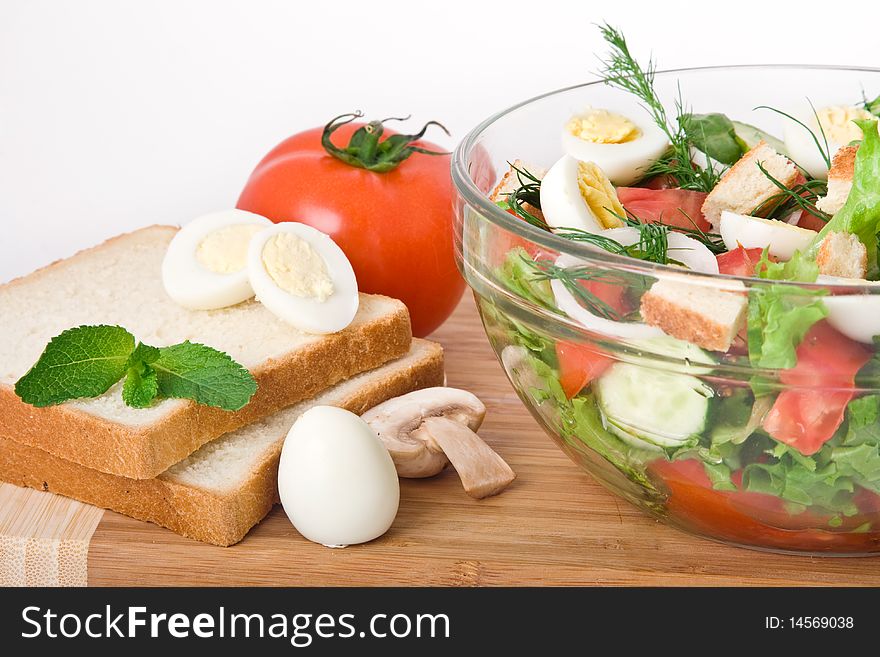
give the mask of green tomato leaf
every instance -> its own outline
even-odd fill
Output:
[[[737,137],[735,126],[726,115],[718,113],[709,114],[683,114],[678,118],[689,142],[696,148],[713,159],[723,164],[732,165],[742,157],[743,151],[740,141]]]
[[[98,325],[94,326],[82,326],[66,330],[51,340],[36,363],[15,385],[15,392],[24,402],[39,407],[50,406],[74,399],[100,396],[120,380],[125,373],[130,356],[135,348],[135,339],[129,332],[118,326]]]
[[[150,366],[156,373],[159,394],[165,397],[190,399],[202,404],[232,411],[242,409],[257,390],[257,384],[249,372],[226,354],[207,346],[187,341],[180,344],[161,348],[159,357]]]

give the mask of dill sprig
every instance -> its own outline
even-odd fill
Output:
[[[508,163],[516,173],[519,186],[506,196],[507,207],[512,210],[515,214],[533,226],[546,230],[551,230],[544,219],[529,211],[525,205],[529,205],[540,210],[540,179],[526,169],[520,169],[512,163]]]
[[[584,265],[569,267],[559,267],[551,260],[541,260],[533,261],[523,256],[523,261],[534,271],[533,280],[538,281],[549,280],[558,280],[572,295],[576,300],[590,312],[600,317],[615,321],[621,321],[625,317],[581,283],[592,282],[630,287],[639,282],[636,277],[620,272],[614,272],[606,269]]]
[[[751,216],[763,216],[762,212],[767,212],[766,218],[775,219],[783,219],[798,209],[805,211],[819,218],[827,223],[832,217],[820,209],[815,205],[818,198],[827,194],[827,185],[824,181],[814,180],[808,180],[804,183],[788,188],[765,168],[762,163],[758,161],[757,166],[764,176],[774,184],[780,191],[766,199],[753,210]]]
[[[670,227],[659,222],[642,222],[629,211],[625,217],[611,212],[627,225],[636,228],[639,232],[639,241],[633,245],[625,246],[612,238],[573,227],[552,227],[541,217],[537,216],[526,208],[525,204],[540,209],[540,194],[541,180],[525,168],[521,169],[509,163],[517,175],[520,186],[507,195],[507,206],[528,223],[565,239],[576,242],[587,243],[614,254],[626,255],[641,260],[661,264],[672,264],[681,265],[682,263],[669,257],[670,248],[668,242]],[[683,211],[679,210],[692,222],[694,229],[676,229],[705,244],[713,253],[722,253],[725,249],[720,236],[707,234]]]
[[[691,160],[690,143],[684,130],[682,117],[686,114],[680,88],[675,102],[676,124],[671,123],[664,106],[654,88],[655,64],[652,58],[642,67],[630,52],[625,38],[621,32],[607,24],[597,26],[611,49],[607,59],[601,60],[602,68],[599,73],[607,84],[635,95],[656,124],[666,135],[671,145],[667,153],[647,170],[647,175],[667,175],[673,177],[681,189],[709,192],[717,183],[719,176],[711,166],[704,169],[693,164]]]
[[[766,109],[785,117],[796,123],[806,130],[810,135],[820,153],[827,168],[831,168],[831,161],[829,144],[823,128],[819,120],[817,112],[811,100],[807,99],[812,110],[822,138],[822,143],[819,138],[811,128],[795,117],[781,110],[769,106],[761,105],[754,108],[755,110],[762,109]],[[805,170],[795,162],[799,169],[806,174]]]

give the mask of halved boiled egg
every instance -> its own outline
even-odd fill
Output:
[[[761,218],[738,214],[728,211],[722,211],[719,231],[727,250],[735,250],[739,245],[748,248],[769,248],[769,254],[783,260],[791,259],[795,251],[803,251],[811,245],[818,232],[792,225],[783,221]]]
[[[252,237],[261,230],[273,224],[268,218],[246,211],[234,209],[201,216],[182,227],[171,241],[162,264],[162,279],[166,292],[177,303],[192,310],[209,310],[233,305],[249,299],[254,295],[247,272],[247,250]]]
[[[275,315],[303,331],[318,334],[326,334],[340,331],[349,325],[357,313],[359,302],[357,282],[352,266],[342,250],[329,236],[305,224],[290,222],[277,224],[258,233],[251,241],[247,255],[247,267],[252,287],[258,299]]]
[[[851,339],[868,344],[873,344],[875,336],[880,336],[880,294],[840,294],[822,297],[822,302],[828,312],[827,321],[837,330]],[[824,275],[819,275],[816,282],[820,284],[832,285],[860,283],[863,285],[880,286],[880,282],[860,281]]]
[[[631,340],[654,338],[666,335],[661,329],[639,322],[622,322],[598,316],[580,304],[570,290],[558,279],[551,279],[551,288],[558,308],[563,311],[566,315],[586,328],[603,334]],[[555,262],[556,266],[564,268],[582,266],[583,262],[572,256],[563,253]]]
[[[613,184],[624,187],[643,178],[651,165],[662,156],[668,145],[667,135],[640,109],[629,107],[625,114],[617,109],[589,108],[571,117],[564,127],[562,137],[562,144],[566,153],[571,157],[584,162],[594,162],[605,172]]]
[[[814,109],[806,99],[803,104],[789,113],[805,125],[808,129],[794,121],[786,121],[784,127],[784,141],[791,158],[814,178],[827,179],[829,167],[822,154],[827,139],[828,156],[831,160],[839,149],[853,141],[862,140],[862,131],[854,121],[876,118],[863,107],[847,105],[831,105]]]
[[[670,259],[678,262],[691,270],[703,273],[714,274],[719,274],[717,258],[705,245],[694,239],[683,234],[670,230],[667,234],[668,255]],[[632,246],[639,243],[641,236],[639,230],[633,226],[626,226],[607,230],[600,233],[601,236],[610,238],[624,246]]]
[[[548,225],[555,228],[571,228],[596,233],[604,229],[622,225],[621,217],[625,217],[625,212],[612,185],[599,166],[593,163],[579,161],[566,155],[555,163],[541,181],[540,196],[541,208]]]

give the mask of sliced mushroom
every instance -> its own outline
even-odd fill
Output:
[[[494,495],[500,492],[512,482],[516,476],[511,467],[475,433],[464,425],[443,417],[431,417],[426,419],[413,434],[419,438],[438,444],[457,472],[467,494],[478,499]]]
[[[444,387],[436,387],[417,391],[386,401],[363,414],[363,419],[375,429],[391,455],[399,475],[406,478],[421,478],[437,475],[451,461],[462,479],[466,491],[475,498],[497,493],[516,477],[505,462],[474,433],[480,426],[485,415],[485,407],[477,397],[466,391]]]

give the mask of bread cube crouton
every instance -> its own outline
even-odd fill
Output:
[[[819,272],[826,275],[854,279],[864,279],[867,273],[867,251],[865,246],[855,234],[841,232],[831,232],[822,240],[816,255],[816,262],[819,268]]]
[[[790,160],[776,151],[765,142],[761,141],[749,151],[726,172],[704,201],[702,211],[706,219],[717,229],[722,211],[727,210],[738,214],[749,215],[781,190],[759,169],[758,163],[774,178],[786,187],[795,185],[799,177],[799,170]],[[768,212],[773,208],[769,205],[761,210]]]
[[[721,290],[698,284],[668,280],[660,280],[641,298],[641,316],[646,323],[659,328],[669,335],[712,351],[727,351],[746,322],[748,304],[747,295],[730,290]]]
[[[512,164],[508,171],[502,177],[499,182],[493,190],[489,197],[492,202],[505,201],[508,195],[520,187],[519,175],[516,169],[530,173],[540,180],[546,173],[546,169],[539,167],[533,167],[526,164],[521,160],[517,159]]]
[[[828,186],[827,195],[819,199],[815,204],[819,209],[833,216],[843,207],[852,188],[855,158],[859,146],[853,145],[840,148],[834,156],[828,176]]]

